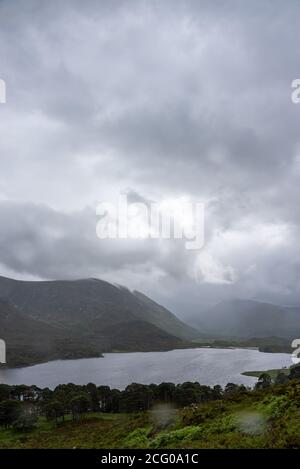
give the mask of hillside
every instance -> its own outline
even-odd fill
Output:
[[[35,282],[18,281],[0,277],[0,337],[7,341],[7,351],[8,365],[16,365],[29,364],[59,358],[73,358],[99,356],[102,352],[117,351],[147,351],[168,350],[187,346],[189,338],[196,337],[198,333],[178,319],[175,315],[140,293],[133,293],[123,287],[119,287],[103,281],[94,279],[71,281],[57,281]]]
[[[89,279],[70,281],[48,281],[34,282],[18,281],[0,277],[0,298],[6,299],[17,307],[18,311],[29,317],[48,323],[68,327],[72,326],[87,330],[93,329],[93,322],[101,320],[103,327],[119,323],[140,320],[148,322],[164,330],[168,333],[183,339],[190,339],[197,336],[199,332],[188,326],[167,310],[145,296],[137,292],[133,293],[125,287],[119,287],[104,281],[96,279]]]
[[[144,320],[149,321],[149,315],[150,313],[151,322],[162,329],[167,331],[171,334],[187,340],[192,339],[201,335],[199,331],[186,324],[182,321],[175,317],[171,312],[148,297],[142,293],[134,290],[133,295],[139,300],[142,306],[139,313],[140,317],[146,319]]]
[[[201,389],[200,383],[183,383],[173,387],[174,395],[181,396],[193,404],[172,406],[160,401],[170,398],[164,394],[166,387],[172,388],[172,383],[162,383],[151,390],[160,397],[149,410],[138,411],[131,409],[132,403],[136,408],[140,401],[148,406],[149,388],[134,383],[124,391],[123,401],[128,410],[120,412],[111,411],[88,410],[90,398],[96,406],[100,395],[108,391],[104,386],[97,388],[92,384],[80,388],[73,385],[59,386],[54,393],[55,399],[60,399],[66,409],[55,414],[49,410],[57,408],[57,400],[53,401],[51,393],[43,394],[48,401],[39,400],[37,406],[39,410],[37,422],[32,424],[30,419],[24,417],[28,404],[19,402],[18,409],[21,414],[20,422],[32,426],[25,432],[22,426],[12,425],[8,428],[0,427],[0,448],[75,448],[116,449],[136,448],[157,449],[161,448],[224,449],[259,448],[264,449],[277,448],[300,448],[300,382],[298,378],[281,385],[275,385],[253,391],[230,384],[224,390],[202,387],[205,398],[197,399],[197,390]],[[86,399],[81,401],[86,407],[79,413],[74,407],[72,398],[79,390]],[[33,394],[25,386],[15,392],[27,394],[31,402]],[[2,395],[7,396],[12,389],[3,385]],[[117,400],[123,397],[111,391]],[[217,393],[209,397],[208,391]],[[36,405],[34,401],[28,405]]]
[[[101,347],[94,341],[88,341],[84,336],[80,336],[72,331],[68,331],[25,316],[17,311],[17,309],[6,301],[0,299],[0,337],[5,340],[7,351],[7,362],[8,366],[21,366],[49,360],[86,357],[101,356]]]

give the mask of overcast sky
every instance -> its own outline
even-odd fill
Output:
[[[7,85],[7,104],[0,104],[0,274],[22,279],[42,279],[98,277],[139,289],[182,315],[200,311],[209,304],[231,297],[254,298],[286,304],[300,304],[299,199],[300,160],[300,106],[291,102],[291,81],[300,77],[300,5],[298,1],[176,1],[172,0],[146,1],[82,1],[0,0],[0,76]],[[202,251],[187,251],[181,241],[129,240],[98,240],[95,230],[97,202],[114,200],[124,190],[136,198],[158,201],[185,196],[206,203],[206,241]]]

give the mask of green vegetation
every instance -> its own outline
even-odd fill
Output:
[[[123,391],[113,390],[106,386],[96,386],[91,383],[86,386],[78,386],[71,384],[58,386],[54,391],[33,387],[0,385],[0,448],[214,448],[300,448],[300,366],[295,366],[285,375],[286,381],[282,384],[275,384],[267,373],[261,374],[254,390],[230,383],[223,390],[218,385],[213,388],[195,383],[148,385],[132,384]]]

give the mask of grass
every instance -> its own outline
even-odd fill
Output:
[[[129,430],[134,430],[136,423],[136,416],[132,416],[121,414],[108,414],[92,413],[87,415],[81,420],[77,422],[73,422],[70,417],[65,419],[65,422],[60,423],[56,426],[42,417],[39,418],[37,428],[29,433],[20,433],[10,430],[0,430],[0,448],[101,448],[115,448],[117,442],[127,437]]]

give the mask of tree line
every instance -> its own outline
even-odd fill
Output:
[[[93,412],[114,413],[129,413],[149,410],[156,404],[167,404],[179,408],[214,400],[231,399],[278,384],[282,384],[293,379],[300,378],[300,364],[291,368],[289,373],[280,372],[274,380],[266,373],[261,373],[254,390],[238,384],[228,383],[224,389],[218,385],[211,387],[195,382],[187,382],[179,384],[164,382],[160,384],[145,385],[136,383],[132,383],[123,390],[112,389],[108,386],[97,386],[92,383],[85,385],[76,385],[72,383],[59,385],[53,390],[46,388],[40,388],[36,386],[18,385],[12,386],[0,383],[0,426],[11,427],[20,431],[30,430],[34,428],[39,416],[43,416],[57,424],[69,416],[74,420],[79,420],[87,413]]]

